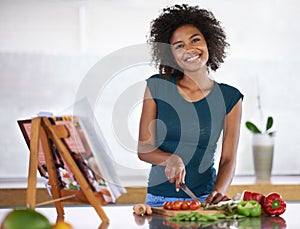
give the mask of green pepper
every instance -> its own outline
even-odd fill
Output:
[[[250,201],[242,201],[238,204],[237,209],[238,213],[245,216],[251,216],[256,217],[261,215],[262,211],[261,206],[257,201],[253,200],[248,200]]]

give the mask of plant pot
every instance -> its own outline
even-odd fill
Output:
[[[256,178],[256,182],[262,182],[262,183],[266,182],[266,183],[270,182],[270,180],[272,169],[273,162],[274,146],[274,137],[270,136],[267,134],[254,134],[253,136],[252,143],[253,155],[255,174]]]

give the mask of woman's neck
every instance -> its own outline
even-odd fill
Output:
[[[206,70],[202,72],[196,72],[184,74],[182,79],[180,80],[180,84],[185,87],[192,89],[195,88],[193,89],[197,88],[203,91],[210,90],[213,84],[213,80],[210,79],[207,71]]]

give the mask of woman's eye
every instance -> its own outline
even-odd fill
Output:
[[[194,38],[192,41],[192,43],[196,43],[200,41],[200,38]]]
[[[184,45],[182,44],[177,44],[179,45],[175,45],[174,47],[176,50],[184,47]]]

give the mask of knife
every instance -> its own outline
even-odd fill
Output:
[[[180,186],[181,189],[190,197],[194,200],[197,200],[198,199],[194,193],[183,183],[181,183]]]

